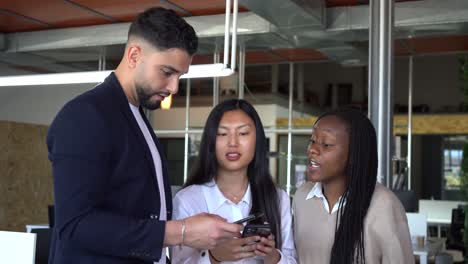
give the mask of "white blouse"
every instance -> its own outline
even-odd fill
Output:
[[[223,195],[214,181],[201,185],[193,185],[183,189],[176,194],[173,204],[173,219],[180,219],[192,216],[201,213],[205,213],[216,214],[224,218],[229,222],[233,222],[248,216],[251,208],[251,199],[250,184],[241,201],[237,204],[233,203]],[[278,250],[281,256],[280,264],[296,264],[297,257],[293,239],[292,226],[292,217],[289,197],[285,191],[278,189],[278,193],[280,198],[281,223],[282,241],[282,249]],[[197,264],[211,264],[207,250],[199,250],[184,246],[182,247],[175,246],[171,248],[172,256],[172,263],[177,264],[184,263]],[[263,257],[258,257],[248,258],[233,262],[224,262],[222,263],[243,264],[258,264],[263,263]]]

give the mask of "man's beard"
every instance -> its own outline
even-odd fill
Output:
[[[145,89],[141,86],[137,85],[136,87],[136,91],[138,99],[139,102],[141,106],[149,110],[155,110],[159,108],[161,104],[161,101],[159,101],[151,102],[151,97],[158,93],[153,94],[149,94],[145,92]]]

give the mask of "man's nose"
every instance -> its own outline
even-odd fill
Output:
[[[179,80],[179,78],[174,77],[173,79],[172,77],[167,86],[167,90],[172,94],[177,94],[178,90]]]

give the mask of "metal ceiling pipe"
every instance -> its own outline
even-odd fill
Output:
[[[224,48],[223,63],[225,67],[228,67],[229,49],[229,42],[230,36],[229,32],[230,22],[230,16],[231,10],[230,12],[231,4],[231,0],[226,0],[225,15],[225,23],[224,42]]]
[[[394,2],[386,0],[375,0],[370,2],[369,56],[369,117],[375,127],[377,134],[378,160],[378,181],[390,188],[390,180],[392,179],[391,152],[391,144],[393,136],[392,130],[393,126],[392,122],[393,112],[393,40],[394,18]]]
[[[293,115],[292,117],[293,107],[293,102],[294,80],[294,63],[290,62],[289,65],[289,96],[288,119],[288,130],[287,155],[287,174],[286,191],[290,196],[292,185],[291,187],[291,182],[292,150],[292,121]]]
[[[238,15],[238,0],[234,0],[233,5],[233,20],[232,31],[231,56],[230,67],[234,72],[236,68],[236,58],[237,52],[236,54],[237,42],[237,37],[238,21],[237,23]]]
[[[244,92],[245,74],[245,53],[246,55],[245,49],[245,45],[244,43],[240,43],[239,52],[239,58],[238,77],[238,98],[240,99],[244,99]]]
[[[190,127],[189,129],[190,119],[190,98],[191,86],[190,79],[187,79],[186,86],[186,99],[185,120],[184,141],[184,183],[186,182],[188,175],[188,170],[189,150],[189,135]]]
[[[214,77],[213,80],[213,107],[217,105],[219,102],[219,86],[220,82],[219,81],[219,77]],[[216,43],[216,46],[213,61],[215,64],[220,62],[220,54],[218,50],[218,46]]]

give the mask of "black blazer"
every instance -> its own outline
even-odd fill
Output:
[[[159,260],[162,252],[165,228],[165,221],[159,221],[160,207],[160,198],[153,160],[147,143],[130,108],[127,97],[113,72],[102,84],[68,102],[57,115],[50,127],[47,139],[48,149],[53,171],[55,202],[55,222],[49,263],[53,264],[94,263],[98,264],[111,263],[115,264],[126,263],[151,263]],[[171,219],[172,207],[172,198],[166,162],[160,145],[141,108],[139,108],[161,156],[163,172],[167,213],[168,219]]]

